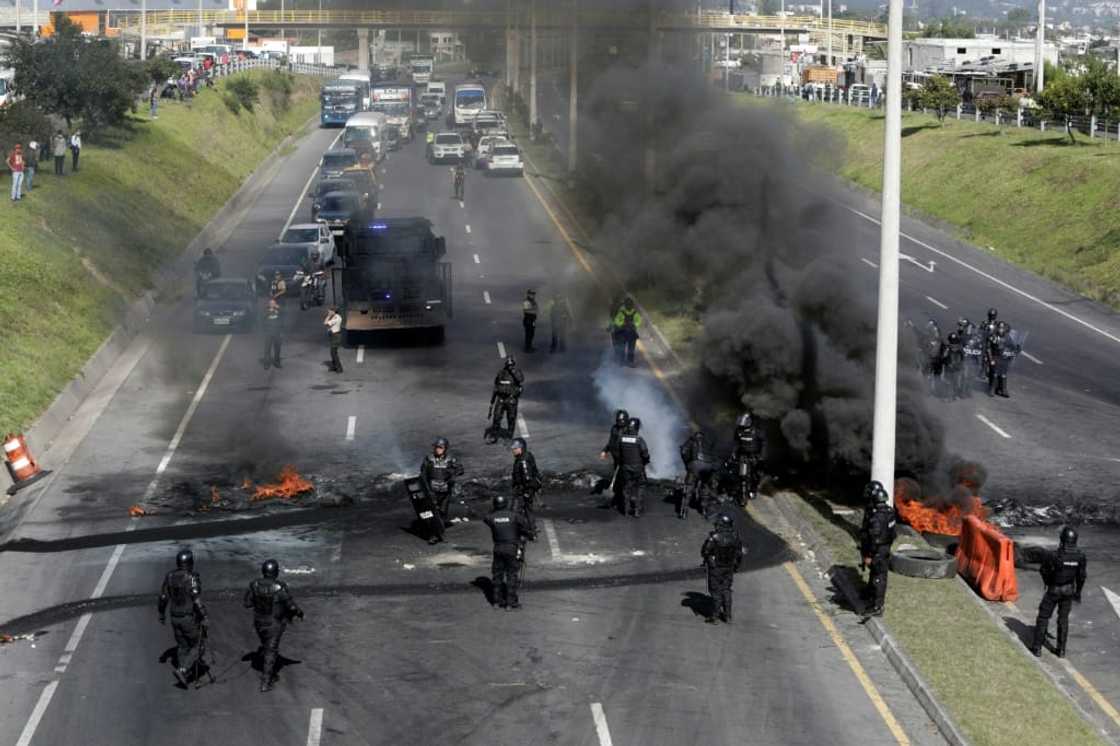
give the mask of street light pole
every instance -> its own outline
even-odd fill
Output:
[[[536,0],[531,0],[530,9],[530,86],[529,95],[530,99],[529,112],[530,140],[536,139],[533,136],[538,117],[537,98],[537,58],[538,54],[537,45],[538,39],[537,32],[536,9],[537,5]]]
[[[249,0],[243,0],[244,17],[243,38],[242,50],[248,50],[249,28]]]
[[[568,152],[568,170],[570,174],[574,174],[578,165],[578,98],[579,22],[579,0],[573,0],[572,24],[571,35],[569,42],[569,105]]]
[[[828,0],[828,18],[827,63],[830,67],[834,65],[833,54],[833,7],[832,0]]]
[[[1045,19],[1046,7],[1045,0],[1038,0],[1038,24],[1036,36],[1035,63],[1036,67],[1035,72],[1035,89],[1036,93],[1042,93],[1044,86],[1044,65]]]
[[[897,349],[899,289],[900,173],[901,167],[901,72],[903,0],[889,0],[889,7],[884,149],[879,274],[878,314],[871,474],[873,480],[879,481],[893,498],[896,438],[897,381]]]
[[[146,0],[142,0],[141,7],[141,30],[140,53],[140,60],[142,61],[146,60],[146,43],[147,39],[146,16]],[[37,15],[37,8],[36,10],[36,17]]]
[[[316,57],[316,64],[321,64],[322,36],[322,10],[323,12],[322,0],[319,0],[319,12],[317,34],[317,41],[315,59]]]

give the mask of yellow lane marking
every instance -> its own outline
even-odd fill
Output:
[[[796,567],[789,561],[783,565],[804,597],[809,606],[838,648],[894,738],[900,746],[909,746],[910,740],[899,724],[858,660],[831,619],[821,611],[819,605],[810,588]]]

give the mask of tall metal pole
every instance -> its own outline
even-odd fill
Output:
[[[895,463],[897,391],[897,344],[899,301],[899,258],[901,143],[901,84],[903,0],[889,0],[889,6],[884,149],[879,274],[879,287],[871,479],[881,482],[893,499]]]
[[[323,9],[322,0],[319,0],[318,7],[319,12],[317,34],[316,52],[315,56],[317,65],[321,63],[322,46],[322,29],[321,25],[322,21],[322,13]]]
[[[1046,5],[1044,0],[1038,0],[1038,25],[1036,35],[1035,64],[1035,89],[1036,93],[1041,93],[1044,88],[1044,67],[1045,21]]]
[[[781,0],[781,7],[780,11],[781,15],[780,28],[780,40],[782,53],[784,58],[786,44],[784,23],[785,13],[785,0]],[[782,70],[783,80],[784,82],[784,60]]]
[[[32,9],[33,13],[32,22],[33,35],[38,38],[40,26],[39,28],[38,4],[38,0],[33,0]]]
[[[20,15],[22,0],[15,0],[15,14],[16,32],[21,34],[22,30],[21,13]]]
[[[537,60],[538,52],[537,48],[538,38],[537,34],[536,13],[537,4],[535,0],[531,0],[530,7],[530,97],[529,115],[530,133],[534,131],[533,127],[537,122],[538,117],[537,100]]]
[[[579,0],[573,0],[572,26],[569,44],[569,98],[568,157],[568,173],[573,173],[577,170],[578,160],[578,65]]]
[[[512,0],[507,0],[507,6],[505,36],[506,45],[505,54],[506,59],[505,70],[505,82],[507,89],[512,85],[512,59],[513,61],[512,48],[513,41],[512,32]]]
[[[203,4],[203,0],[199,0],[198,9],[198,36],[200,37],[204,36]]]
[[[248,50],[249,28],[249,0],[243,0],[244,15],[243,38],[242,50]]]
[[[828,0],[828,22],[827,59],[827,63],[830,67],[834,65],[833,50],[833,7],[832,0]]]
[[[140,60],[142,61],[146,60],[146,44],[147,38],[146,15],[146,0],[142,0],[141,7],[141,30],[140,53]],[[37,22],[37,7],[36,9],[36,24]]]

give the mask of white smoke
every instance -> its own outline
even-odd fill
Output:
[[[684,472],[678,448],[688,435],[687,422],[663,387],[644,369],[619,366],[614,362],[613,353],[608,349],[604,354],[599,366],[592,376],[598,398],[608,412],[608,421],[612,421],[616,409],[625,409],[631,416],[641,419],[641,433],[649,449],[651,461],[646,474],[652,478],[667,479],[675,477]]]

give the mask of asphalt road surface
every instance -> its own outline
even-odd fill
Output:
[[[792,552],[777,517],[744,520],[749,559],[736,581],[734,625],[701,624],[706,605],[698,552],[707,525],[696,515],[678,522],[662,488],[650,489],[648,516],[636,521],[613,513],[589,489],[617,399],[665,407],[658,384],[646,370],[603,367],[602,300],[523,181],[468,175],[465,203],[452,201],[448,169],[427,165],[419,140],[385,163],[381,215],[427,215],[446,238],[455,270],[455,317],[440,347],[393,335],[345,351],[343,375],[329,374],[321,308],[302,312],[289,301],[282,369],[263,369],[260,335],[192,335],[189,296],[166,303],[74,421],[72,454],[53,462],[55,474],[21,495],[27,517],[0,555],[1,622],[5,631],[35,635],[0,647],[0,744],[464,744],[933,744],[941,738],[864,631],[849,615],[830,618],[821,579]],[[486,601],[490,538],[478,519],[510,459],[507,445],[485,445],[482,436],[490,386],[504,351],[518,353],[528,377],[519,426],[545,470],[561,474],[546,494],[539,540],[530,545],[521,612],[493,611]],[[226,275],[251,275],[256,261],[288,220],[307,217],[306,187],[336,131],[314,131],[264,180],[218,250]],[[213,683],[188,692],[176,687],[166,660],[173,638],[156,620],[157,589],[179,546],[192,547],[212,619]],[[414,473],[435,434],[447,435],[472,480],[446,544],[431,548],[411,529],[411,512],[393,474]],[[267,557],[276,557],[308,617],[283,638],[280,683],[272,693],[259,695],[251,658],[257,644],[240,595]],[[577,319],[567,354],[520,353],[520,301],[527,287],[569,296]],[[248,504],[241,483],[269,481],[290,462],[318,488],[309,498]],[[681,435],[668,425],[652,429],[661,441]],[[131,505],[144,506],[147,517],[129,518]],[[764,498],[753,516],[770,514]]]

